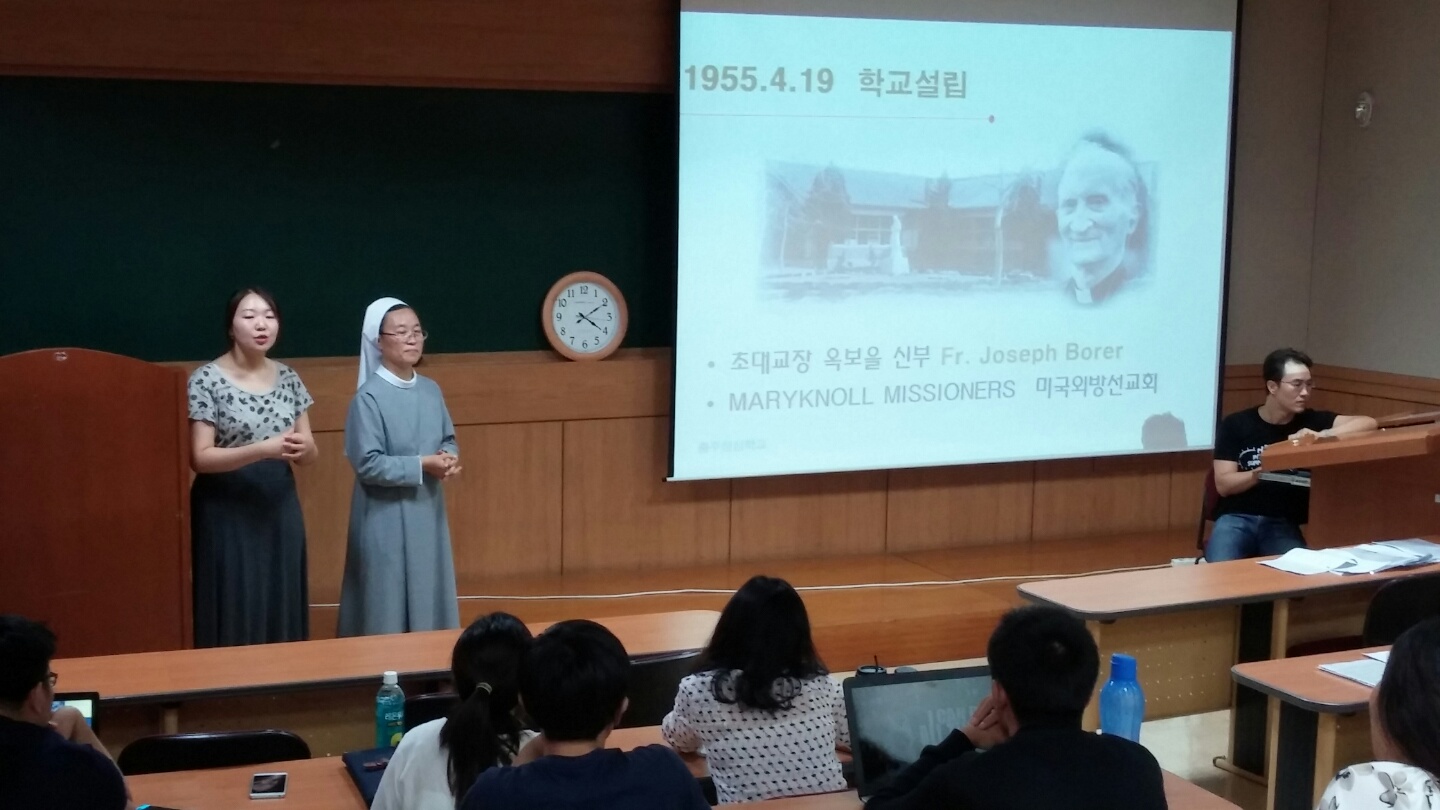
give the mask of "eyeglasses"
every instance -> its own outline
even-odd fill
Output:
[[[58,674],[52,671],[47,673],[47,678],[49,686],[52,690],[55,687],[58,681]]]
[[[395,337],[402,342],[408,342],[412,337],[418,341],[423,341],[427,339],[430,333],[422,328],[414,331],[402,331],[387,333],[382,331],[378,334]]]
[[[1316,390],[1317,386],[1316,382],[1313,380],[1286,380],[1281,383],[1295,390]]]

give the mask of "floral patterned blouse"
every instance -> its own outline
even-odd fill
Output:
[[[190,420],[211,423],[215,428],[215,446],[222,448],[241,447],[284,434],[315,401],[295,371],[283,363],[276,363],[277,378],[275,387],[267,393],[256,394],[237,387],[212,361],[195,370],[188,380],[188,415]]]
[[[1440,789],[1434,776],[1420,768],[1398,763],[1381,761],[1354,765],[1341,770],[1326,789],[1316,810],[1440,810]]]

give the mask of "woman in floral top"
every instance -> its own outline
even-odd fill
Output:
[[[319,455],[307,420],[312,397],[293,369],[266,357],[280,335],[280,318],[274,299],[263,289],[247,288],[234,293],[227,306],[225,324],[230,346],[226,353],[195,370],[188,382],[188,413],[191,430],[191,465],[196,475],[191,491],[192,550],[195,647],[209,647],[304,640],[308,637],[308,605],[305,531],[291,465],[311,464]]]
[[[1393,646],[1381,680],[1370,696],[1370,719],[1372,748],[1377,761],[1351,766],[1340,771],[1325,790],[1317,810],[1440,810],[1440,791],[1435,774],[1440,773],[1440,616],[1426,620],[1403,633]]]

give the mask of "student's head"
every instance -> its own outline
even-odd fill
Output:
[[[279,309],[272,295],[261,287],[245,287],[233,293],[227,304],[225,319],[225,327],[230,346],[248,354],[266,354],[276,343],[280,330],[280,316]]]
[[[622,643],[605,627],[587,620],[569,620],[552,625],[536,638],[523,658],[519,672],[521,701],[527,713],[549,741],[559,742],[596,740],[615,724],[628,704],[626,697],[629,684],[629,657]]]
[[[1377,759],[1407,763],[1423,769],[1432,774],[1440,775],[1440,618],[1431,618],[1412,627],[1400,635],[1394,643],[1380,683],[1372,692],[1370,700],[1370,718],[1372,745]]]
[[[1057,191],[1057,225],[1069,261],[1089,277],[1097,281],[1108,276],[1122,264],[1128,244],[1141,228],[1146,200],[1139,174],[1127,150],[1107,135],[1091,132],[1072,149],[1062,172]]]
[[[382,358],[388,366],[404,370],[410,369],[419,363],[423,354],[427,334],[421,325],[419,318],[413,308],[403,304],[394,306],[386,312],[381,323],[377,341]]]
[[[1299,413],[1305,410],[1314,389],[1314,383],[1311,372],[1312,360],[1307,354],[1292,348],[1283,348],[1271,352],[1261,365],[1269,399],[1288,412]]]
[[[522,658],[532,639],[530,631],[519,619],[507,613],[497,612],[477,618],[458,638],[452,654],[452,678],[461,702],[449,715],[440,733],[440,742],[448,750],[451,791],[458,800],[463,798],[481,772],[497,764],[508,764],[519,739],[520,724],[515,715],[517,704],[517,672]]]
[[[40,725],[50,722],[54,690],[49,668],[56,649],[56,636],[42,624],[14,615],[0,615],[0,715]]]
[[[1015,609],[1004,615],[989,640],[987,655],[994,683],[1002,690],[1017,721],[1022,725],[1047,722],[1078,724],[1095,686],[1099,668],[1098,652],[1095,642],[1081,621],[1061,609],[1049,606],[1028,606]]]
[[[801,598],[791,585],[782,579],[756,575],[744,584],[731,598],[721,614],[709,643],[698,660],[696,671],[715,671],[711,686],[718,700],[766,710],[788,709],[798,692],[800,680],[827,673],[814,648],[807,611]]]

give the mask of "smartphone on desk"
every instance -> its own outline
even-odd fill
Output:
[[[258,773],[253,775],[250,790],[250,799],[276,799],[283,798],[286,794],[287,789],[288,773]]]

